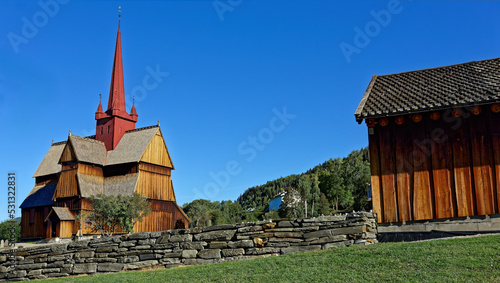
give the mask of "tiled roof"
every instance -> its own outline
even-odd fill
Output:
[[[454,65],[394,74],[389,75],[373,76],[371,81],[355,113],[356,120],[360,123],[363,119],[373,117],[390,116],[408,113],[479,104],[500,101],[500,58],[488,59],[490,60],[476,61]]]
[[[61,166],[58,162],[63,150],[65,146],[65,142],[56,143],[52,145],[32,177],[37,177],[55,174],[61,171]]]
[[[35,186],[20,206],[20,208],[26,208],[42,206],[51,205],[56,203],[52,200],[57,184],[50,184],[48,185]]]

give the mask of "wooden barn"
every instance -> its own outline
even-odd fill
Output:
[[[131,195],[135,192],[140,193],[149,200],[152,213],[134,226],[134,232],[157,231],[179,228],[187,228],[190,220],[177,204],[171,178],[171,172],[174,168],[159,124],[136,129],[135,125],[138,117],[135,106],[131,108],[130,114],[126,112],[121,51],[121,36],[119,26],[117,38],[109,97],[106,111],[104,112],[100,101],[95,115],[96,123],[96,136],[82,137],[70,133],[66,141],[53,143],[33,176],[36,184],[22,204],[21,235],[22,240],[59,237],[65,238],[72,237],[81,229],[84,236],[92,234],[91,228],[81,227],[74,217],[80,212],[93,210],[88,198],[100,194],[116,196],[121,195]]]
[[[378,223],[387,223],[498,214],[500,210],[500,58],[441,67],[373,77],[355,113],[356,120],[360,123],[365,120],[368,130],[371,165],[371,183],[373,202],[373,210],[378,214]]]

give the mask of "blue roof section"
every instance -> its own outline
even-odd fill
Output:
[[[20,206],[20,208],[26,208],[42,206],[53,205],[56,203],[52,200],[57,184],[48,184],[50,185],[39,186],[35,186],[27,197]]]
[[[282,200],[282,196],[280,195],[269,201],[269,211],[275,210],[279,210],[281,208]]]

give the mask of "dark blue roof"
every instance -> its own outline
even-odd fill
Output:
[[[23,202],[20,206],[20,208],[25,208],[52,205],[56,203],[52,200],[57,184],[50,184],[43,186],[33,188],[33,189],[28,196]]]

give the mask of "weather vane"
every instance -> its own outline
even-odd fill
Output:
[[[101,93],[99,94],[100,100],[101,102],[102,97]]]
[[[119,6],[118,9],[119,17],[121,17],[121,6]]]

